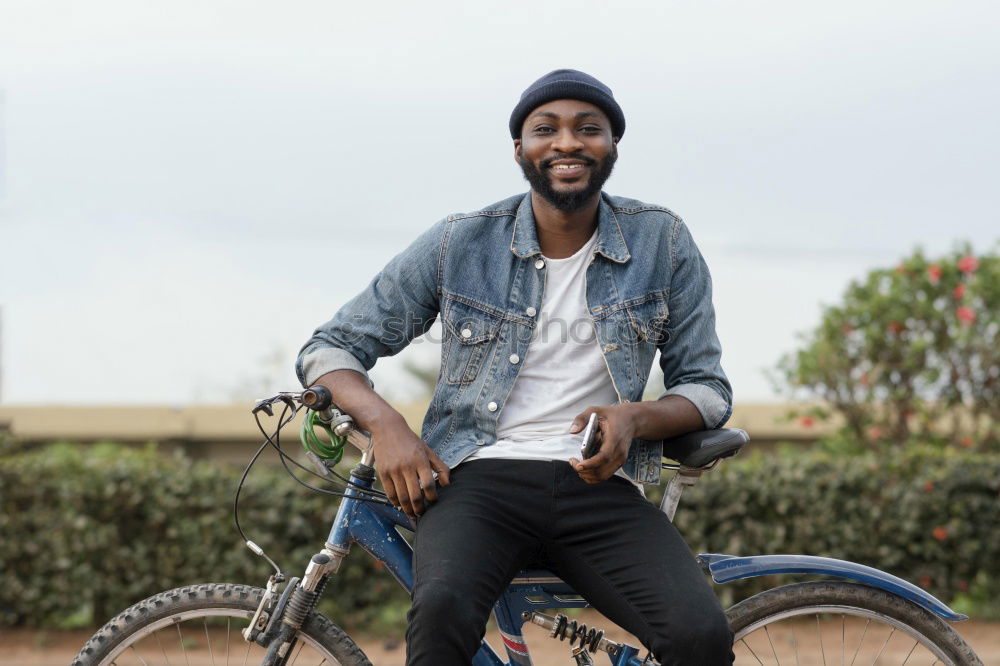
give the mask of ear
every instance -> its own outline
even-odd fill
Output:
[[[515,161],[519,163],[522,155],[521,146],[521,139],[514,139],[513,143],[514,145],[514,153]]]

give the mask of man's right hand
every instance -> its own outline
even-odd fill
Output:
[[[449,468],[409,427],[403,419],[390,419],[371,431],[373,449],[381,480],[389,501],[411,518],[415,518],[425,511],[426,503],[436,501],[437,495],[434,473],[438,474],[436,484],[449,485]]]
[[[412,519],[425,511],[426,503],[437,500],[434,472],[438,473],[438,483],[444,486],[449,484],[449,470],[440,458],[410,429],[402,415],[373,391],[366,377],[354,369],[338,369],[323,375],[313,382],[329,388],[335,404],[353,417],[356,426],[370,433],[379,475],[390,503],[399,507]]]

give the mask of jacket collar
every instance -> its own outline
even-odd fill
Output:
[[[602,193],[599,203],[598,214],[597,243],[594,251],[615,262],[624,263],[630,260],[631,256],[616,216],[607,199],[607,195]],[[523,198],[517,209],[510,250],[518,257],[525,258],[542,254],[537,239],[536,229],[529,191]]]

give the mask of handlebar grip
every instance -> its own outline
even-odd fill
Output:
[[[301,403],[311,410],[316,411],[322,411],[328,409],[332,403],[332,396],[330,392],[326,387],[319,385],[314,385],[305,390],[301,395]]]

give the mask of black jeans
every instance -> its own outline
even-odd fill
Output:
[[[733,636],[721,608],[694,557],[670,521],[627,481],[616,477],[599,484],[586,484],[565,461],[480,460],[462,464],[452,471],[450,486],[439,489],[439,498],[417,521],[414,562],[415,582],[407,632],[407,665],[412,666],[468,666],[479,645],[493,604],[514,575],[529,563],[544,561],[592,605],[614,623],[634,634],[662,664],[731,665]]]

